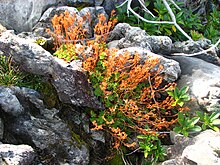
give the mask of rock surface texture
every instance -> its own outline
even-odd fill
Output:
[[[20,145],[4,144],[0,144],[0,163],[2,165],[18,165],[20,164],[25,165],[29,165],[34,163],[34,160],[36,156],[36,153],[35,153],[33,148],[27,145]]]
[[[20,66],[27,72],[34,74],[41,75],[51,78],[52,83],[56,89],[59,97],[62,102],[80,106],[84,106],[96,108],[100,108],[102,107],[99,102],[96,98],[92,93],[86,77],[82,71],[81,73],[81,64],[76,61],[71,64],[64,63],[63,61],[55,58],[47,51],[40,46],[35,43],[29,42],[22,38],[18,37],[9,31],[3,33],[0,39],[0,51],[4,53],[4,55],[9,56],[11,55],[16,64]]]
[[[185,86],[186,85],[190,87],[190,93],[192,98],[196,98],[191,103],[190,101],[191,106],[193,106],[193,102],[194,102],[195,107],[190,107],[192,108],[191,109],[197,110],[198,106],[195,105],[198,103],[200,107],[199,109],[204,109],[210,111],[215,111],[220,110],[219,108],[220,104],[220,67],[199,59],[191,57],[178,56],[174,56],[171,58],[179,62],[182,72],[180,78],[177,82],[177,84],[181,87]]]
[[[26,31],[30,31],[37,22],[41,16],[44,11],[50,6],[53,5],[57,5],[64,0],[24,0],[20,1],[14,0],[9,1],[5,0],[1,0],[0,3],[0,22],[9,29],[13,29],[18,32]]]
[[[215,132],[211,130],[207,130],[192,138],[185,138],[182,136],[174,134],[172,135],[173,139],[174,145],[169,148],[170,153],[169,154],[171,159],[166,161],[162,163],[162,165],[183,164],[188,164],[192,165],[196,164],[201,165],[208,165],[208,164],[212,165],[216,165],[220,164],[220,159],[219,155],[220,149],[220,134],[219,132]]]
[[[32,164],[45,165],[49,164],[60,165],[94,165],[105,164],[109,145],[109,139],[105,132],[90,129],[92,115],[86,112],[104,110],[104,107],[98,98],[94,96],[93,90],[82,67],[82,61],[76,60],[69,62],[57,58],[52,55],[54,46],[52,37],[46,31],[47,28],[53,30],[51,20],[54,15],[62,13],[66,10],[78,17],[85,17],[88,12],[91,16],[86,18],[83,26],[88,29],[87,39],[94,39],[94,34],[93,29],[98,21],[98,14],[104,14],[108,19],[111,9],[115,8],[115,4],[120,4],[124,0],[37,0],[12,1],[0,0],[0,54],[8,57],[12,56],[12,64],[18,65],[20,70],[26,72],[36,75],[41,75],[46,82],[51,85],[54,90],[53,94],[49,94],[50,98],[57,98],[52,107],[48,107],[43,94],[31,89],[24,87],[11,86],[7,87],[0,84],[0,165],[27,165]],[[159,64],[151,71],[157,70],[160,63],[163,67],[160,72],[164,77],[164,82],[172,82],[176,81],[179,87],[189,86],[189,93],[193,99],[187,104],[191,110],[220,111],[220,60],[217,48],[213,51],[192,57],[180,56],[173,56],[173,53],[195,53],[209,48],[211,44],[209,40],[177,42],[173,43],[169,37],[165,36],[150,36],[143,30],[138,27],[133,27],[125,23],[118,23],[114,29],[110,32],[107,39],[108,49],[115,48],[119,49],[116,55],[122,55],[126,51],[130,52],[131,56],[135,53],[139,53],[141,58],[140,63],[144,63],[149,58],[159,58]],[[197,165],[216,165],[220,164],[220,133],[209,130],[187,138],[171,133],[171,139],[174,145],[168,147],[168,160],[162,163],[164,165],[180,165],[184,164]],[[93,55],[94,51],[86,44],[84,51],[86,57]],[[39,39],[45,40],[46,45],[41,46],[35,43]],[[134,0],[132,5],[138,5],[137,0]],[[104,118],[100,114],[99,118],[103,118],[100,122],[104,122]],[[15,32],[21,32],[17,36]],[[77,47],[83,46],[77,43]]]
[[[54,108],[50,109],[45,108],[43,101],[39,98],[40,94],[31,89],[25,88],[13,87],[11,88],[1,87],[1,94],[5,94],[3,95],[6,96],[1,98],[7,103],[13,105],[13,107],[21,107],[15,109],[7,108],[4,103],[0,102],[0,107],[2,107],[0,112],[1,116],[5,125],[4,130],[4,137],[8,137],[3,140],[4,143],[22,144],[28,144],[37,148],[41,151],[41,154],[46,154],[52,159],[55,164],[58,162],[63,163],[70,162],[70,164],[80,164],[85,165],[89,163],[89,150],[87,144],[81,140],[77,139],[76,132],[73,137],[73,130],[57,116],[58,110]],[[0,145],[0,152],[5,147]],[[24,110],[21,113],[20,109]],[[17,99],[10,99],[15,98]]]

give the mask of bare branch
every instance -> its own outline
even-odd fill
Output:
[[[129,17],[129,12],[133,13],[137,18],[142,20],[143,21],[148,23],[161,24],[170,24],[175,26],[187,39],[192,40],[192,38],[177,24],[175,15],[174,14],[172,10],[167,2],[167,0],[163,0],[163,2],[166,8],[167,9],[172,20],[173,21],[154,21],[146,19],[145,18],[141,16],[137,13],[131,8],[131,4],[132,0],[126,0],[123,4],[119,5],[121,6],[125,4],[126,2],[127,4],[127,13]],[[154,16],[147,8],[144,4],[144,1],[142,0],[138,0],[141,5],[144,9],[144,11],[148,13],[152,16],[154,17]],[[176,6],[176,3],[172,0],[169,1],[173,4],[174,4],[175,7],[179,10],[181,10],[177,4]]]
[[[148,13],[153,17],[155,18],[155,17],[151,11],[147,9],[147,6],[146,8],[144,0],[138,0],[141,5],[144,9],[144,11]]]
[[[128,0],[127,9],[128,13],[130,11],[132,13],[137,17],[143,21],[147,22],[148,23],[163,24],[175,24],[173,22],[169,21],[156,21],[148,20],[144,18],[137,13],[131,8],[131,4],[132,0]]]
[[[188,57],[193,56],[194,56],[209,52],[210,51],[211,51],[217,47],[220,43],[220,38],[214,45],[209,48],[205,50],[200,51],[200,52],[190,54],[180,53],[175,53],[170,55],[181,56],[190,56]]]
[[[178,25],[176,21],[176,18],[173,12],[172,11],[172,10],[166,0],[163,0],[163,2],[168,11],[175,26],[182,34],[190,40],[192,40],[192,38]]]
[[[181,8],[172,0],[169,1],[179,10],[181,10]]]

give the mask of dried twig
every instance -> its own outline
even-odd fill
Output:
[[[117,7],[120,7],[124,5],[126,2],[127,4],[127,12],[129,16],[129,11],[135,15],[135,16],[143,21],[148,23],[161,24],[171,24],[175,26],[184,36],[190,40],[192,40],[192,38],[177,24],[175,15],[174,14],[172,10],[167,2],[167,0],[163,0],[163,2],[165,6],[169,13],[172,20],[173,21],[156,21],[148,20],[141,16],[137,13],[131,8],[131,4],[132,0],[127,0],[119,6]],[[148,13],[154,17],[154,15],[148,10],[146,6],[144,6],[144,4],[143,0],[138,0],[141,5],[147,13]],[[176,3],[172,0],[170,0],[174,5],[177,9],[181,10],[177,4],[176,6]]]
[[[205,50],[200,51],[200,52],[190,54],[180,53],[175,53],[170,55],[184,56],[190,56],[188,57],[193,56],[194,56],[209,52],[210,51],[211,51],[217,47],[220,43],[220,38],[214,45],[209,48]]]

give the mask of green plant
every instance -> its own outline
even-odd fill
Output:
[[[13,85],[18,85],[22,83],[22,81],[21,81],[24,77],[24,75],[19,71],[18,67],[16,67],[12,66],[12,59],[11,57],[7,57],[2,55],[0,57],[0,85],[10,86]]]
[[[193,40],[196,41],[204,38],[204,36],[200,33],[198,31],[192,30],[191,29],[190,33]]]
[[[32,88],[33,89],[38,90],[41,88],[42,84],[42,78],[39,76],[26,73],[20,71],[18,66],[12,65],[12,58],[1,55],[0,58],[0,85],[11,86],[15,86]]]
[[[174,89],[175,83],[165,84],[163,76],[159,73],[163,68],[163,66],[159,64],[159,59],[154,57],[149,56],[144,62],[141,62],[141,56],[137,53],[132,54],[128,52],[125,52],[119,55],[117,49],[107,49],[105,41],[106,37],[114,23],[114,19],[107,22],[103,15],[99,16],[99,21],[94,29],[95,36],[94,40],[85,40],[80,43],[82,50],[80,54],[80,59],[82,59],[82,67],[88,77],[88,80],[93,88],[94,94],[103,104],[106,108],[103,110],[91,110],[90,113],[93,126],[92,130],[104,130],[110,134],[113,138],[113,146],[116,150],[123,146],[133,149],[140,145],[131,137],[136,136],[137,133],[143,135],[139,137],[141,147],[149,159],[155,156],[156,161],[160,156],[161,158],[162,149],[156,133],[161,130],[169,130],[171,126],[176,122],[177,113],[180,109],[182,95],[178,96],[181,99],[174,105],[174,99],[164,91]],[[63,32],[58,28],[63,19],[67,22],[65,25],[69,24],[70,15],[66,13],[67,17],[56,16],[53,20],[53,24],[56,30],[53,34],[55,37],[57,47],[63,44],[66,46],[71,42],[73,47],[68,48],[67,51],[74,47],[75,51],[79,51],[72,39],[67,35],[75,37],[73,38],[80,38],[76,35],[72,35],[68,30],[68,26],[64,27],[67,31]],[[147,141],[148,139],[153,145],[151,150],[147,149],[148,144]],[[66,38],[65,43],[58,39],[60,38]],[[83,50],[88,49],[89,48],[90,52],[86,54]],[[181,111],[183,111],[184,107],[181,107]],[[74,29],[78,27],[70,27]],[[77,52],[75,56],[79,56]],[[157,66],[157,70],[153,69]]]
[[[172,130],[177,133],[181,133],[185,136],[188,136],[189,134],[189,132],[200,132],[202,130],[200,126],[196,125],[198,122],[200,118],[199,117],[195,117],[191,118],[187,117],[184,113],[180,112],[178,114],[178,122],[179,126],[177,126]]]
[[[216,7],[214,7],[212,12],[208,15],[207,16],[207,24],[205,25],[203,31],[204,29],[204,36],[209,39],[214,43],[217,42],[217,41],[220,37],[220,11],[217,10]]]
[[[174,106],[178,105],[182,107],[184,105],[184,101],[185,102],[190,100],[190,97],[187,93],[187,92],[189,88],[188,86],[185,86],[179,90],[177,87],[173,90],[167,90],[168,95],[169,95],[176,101],[172,103],[172,106]]]
[[[128,23],[133,26],[138,26],[142,28],[144,30],[150,35],[166,35],[171,37],[174,41],[185,40],[186,40],[185,36],[184,36],[178,31],[174,25],[170,24],[153,24],[145,22],[140,20],[132,14],[127,15],[127,12],[126,5],[123,6],[119,8],[118,9],[118,17],[119,22],[124,22]],[[192,13],[192,10],[182,8],[180,12],[173,4],[169,4],[176,18],[177,23],[181,26],[186,33],[190,34],[191,29],[192,30],[197,29],[198,32],[203,31],[203,27],[201,23],[200,19],[198,19],[198,15]],[[169,14],[167,10],[162,1],[163,0],[157,0],[153,2],[153,7],[152,11],[154,12],[155,18],[154,18],[149,14],[145,12],[138,7],[137,7],[133,9],[145,18],[145,19],[157,21],[170,21],[171,19]],[[145,6],[149,8],[150,2],[150,1],[146,1]],[[177,3],[180,7],[184,7],[182,3],[177,2]]]
[[[68,62],[71,62],[72,60],[76,60],[78,59],[78,55],[77,57],[75,51],[75,46],[72,44],[64,44],[60,46],[58,50],[56,50],[56,52],[52,55],[59,57],[57,58],[63,59]]]
[[[206,127],[208,127],[214,130],[219,132],[219,128],[216,126],[220,126],[220,119],[218,119],[220,115],[220,111],[213,112],[211,115],[209,115],[206,113],[199,111],[196,112],[199,117],[200,117],[200,121],[202,124],[202,129],[204,130],[208,128]]]
[[[40,37],[36,39],[35,42],[37,44],[41,46],[45,46],[47,42],[47,40],[43,38],[40,38]]]
[[[159,160],[164,160],[164,158],[166,154],[165,155],[165,150],[163,146],[162,147],[160,139],[157,136],[151,135],[139,135],[136,137],[140,140],[139,142],[139,146],[142,151],[143,149],[144,155],[144,157],[149,159],[149,154],[151,158],[150,162],[152,163],[153,162],[157,162]]]

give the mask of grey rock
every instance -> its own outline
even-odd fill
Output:
[[[75,61],[70,65],[66,63],[62,60],[60,60],[54,57],[40,46],[36,44],[22,38],[18,37],[9,31],[3,33],[0,39],[0,50],[7,56],[11,55],[15,63],[20,66],[22,70],[34,74],[41,75],[52,78],[52,83],[57,91],[58,96],[60,100],[64,103],[73,104],[79,106],[83,106],[97,108],[102,108],[102,106],[95,96],[93,95],[92,90],[90,86],[87,81],[85,74],[81,70],[81,66],[79,62]]]
[[[115,40],[111,41],[107,44],[109,49],[110,49],[114,48],[119,49],[118,45],[119,41],[120,40]]]
[[[0,106],[4,112],[8,113],[9,114],[15,116],[17,116],[23,113],[24,112],[24,108],[23,107],[20,103],[18,99],[14,94],[14,93],[11,89],[2,87],[0,85]]]
[[[5,136],[10,138],[4,139],[4,141],[12,143],[24,143],[29,145],[34,146],[48,154],[61,163],[69,162],[72,164],[80,164],[84,165],[89,163],[89,152],[87,144],[83,140],[74,138],[78,136],[73,136],[73,130],[57,116],[58,110],[54,108],[52,109],[46,109],[38,93],[31,89],[25,88],[14,87],[10,89],[13,90],[15,97],[19,97],[19,102],[25,109],[25,113],[21,115],[15,117],[11,117],[3,113],[5,125]]]
[[[169,164],[169,162],[176,162],[176,164],[190,164],[195,165],[193,164],[205,165],[209,164],[216,165],[220,163],[219,153],[220,147],[220,134],[219,132],[215,132],[211,130],[207,130],[203,132],[202,132],[198,135],[192,138],[180,138],[175,140],[175,144],[174,145],[170,147],[170,157],[171,159],[162,163],[164,165]],[[182,148],[179,150],[177,149]]]
[[[198,104],[200,108],[210,111],[214,111],[219,110],[220,100],[219,96],[220,94],[220,67],[199,59],[191,57],[178,56],[174,56],[171,58],[179,62],[182,72],[180,78],[177,82],[180,88],[181,87],[186,86],[186,85],[190,87],[189,93],[193,99],[190,103],[191,109],[198,109]]]
[[[40,18],[42,14],[49,6],[56,5],[61,2],[62,4],[65,0],[37,0],[39,1],[33,0],[27,0],[19,1],[13,0],[9,1],[5,0],[0,1],[0,22],[9,29],[13,29],[17,31],[18,32],[27,31],[31,31],[31,30]]]
[[[1,33],[6,31],[7,30],[1,23],[0,26],[0,36],[1,34]]]
[[[81,5],[79,4],[83,5],[84,4],[89,5],[93,6],[91,5],[100,6],[103,2],[103,0],[67,0],[67,3],[73,5]]]
[[[116,6],[117,5],[120,3],[116,2],[120,0],[104,0],[103,4],[102,2],[102,8],[103,6],[105,10],[108,15],[110,15],[113,10],[115,10]]]
[[[181,53],[190,54],[199,52],[207,49],[212,46],[211,43],[211,41],[207,39],[202,39],[204,40],[193,41],[189,41],[179,42],[175,42],[172,46],[171,54],[172,53]],[[216,49],[213,50],[206,53],[202,53],[202,54],[194,56],[196,57],[203,60],[220,66],[220,58],[218,56],[218,50]]]
[[[148,36],[146,32],[138,27],[132,27],[129,25],[125,23],[121,23],[117,24],[109,36],[108,41],[119,40],[118,45],[116,45],[120,48],[137,47],[141,47],[145,49],[147,49],[155,53],[160,54],[169,54],[171,51],[172,44],[172,40],[169,37],[165,36]]]
[[[52,50],[54,46],[53,41],[54,43],[54,40],[51,35],[51,34],[46,31],[49,29],[52,31],[53,31],[52,22],[51,23],[52,18],[56,15],[59,15],[64,12],[67,11],[71,14],[76,14],[77,17],[78,11],[75,7],[63,6],[60,6],[56,7],[51,7],[46,10],[43,14],[40,19],[34,27],[33,26],[32,32],[23,32],[17,35],[20,37],[33,41],[37,41],[35,40],[41,38],[46,40],[46,45],[43,46],[48,50]]]
[[[104,14],[107,20],[108,20],[108,16],[105,11],[104,8],[99,6],[95,7],[86,7],[79,11],[74,7],[65,6],[62,6],[58,7],[52,7],[45,11],[39,21],[33,29],[33,32],[34,36],[41,36],[46,38],[50,45],[52,44],[52,39],[50,35],[46,32],[46,29],[51,29],[49,30],[53,31],[51,19],[56,15],[58,15],[64,12],[64,11],[68,11],[71,15],[76,14],[76,17],[77,19],[82,18],[84,19],[83,23],[83,27],[88,30],[87,31],[86,34],[86,38],[92,38],[94,35],[93,29],[98,22],[98,20],[97,16],[100,14]],[[90,16],[87,15],[89,14]]]
[[[50,19],[57,14],[59,14],[63,12],[67,11],[71,14],[77,14],[78,12],[78,10],[74,7],[64,6],[61,6],[57,7],[51,7],[46,10],[41,17],[40,16],[39,22],[43,22],[48,23],[51,21]]]
[[[84,20],[84,27],[89,30],[87,30],[87,38],[92,38],[94,36],[93,31],[93,30],[95,26],[99,21],[98,17],[100,14],[104,14],[104,15],[107,21],[109,17],[108,16],[105,11],[103,7],[99,6],[95,6],[97,7],[86,7],[81,10],[78,15],[81,17],[85,17],[88,13],[89,14],[89,18],[87,15],[85,22]]]
[[[181,72],[180,68],[179,63],[174,60],[171,60],[157,54],[151,52],[147,49],[146,49],[139,47],[130,47],[128,48],[120,49],[117,54],[122,54],[127,51],[133,54],[136,52],[140,54],[141,56],[141,62],[143,62],[150,57],[157,58],[159,59],[159,64],[155,66],[155,68],[153,69],[157,70],[159,65],[161,64],[163,67],[163,68],[160,73],[164,75],[164,80],[166,80],[168,82],[173,82],[178,79],[179,76]]]
[[[0,140],[4,139],[3,138],[4,132],[4,124],[1,118],[0,119]],[[1,143],[1,142],[0,141],[0,143]]]
[[[64,6],[59,6],[57,7],[51,7],[46,10],[42,15],[37,23],[33,28],[32,31],[35,36],[39,36],[47,38],[49,40],[51,40],[51,38],[50,34],[46,32],[46,28],[47,29],[53,30],[52,25],[51,19],[56,15],[59,15],[64,12],[67,11],[71,14],[78,14],[78,10],[74,7]]]
[[[3,159],[2,162],[0,160],[1,165],[7,164],[12,165],[21,165],[19,164],[25,165],[29,165],[34,163],[34,158],[36,157],[36,153],[35,153],[33,148],[31,146],[25,145],[20,145],[4,144],[0,144],[0,151],[1,159]]]
[[[116,40],[119,40],[125,37],[125,33],[132,28],[131,27],[129,24],[125,23],[118,23],[110,33],[108,36],[107,40],[108,42]]]

